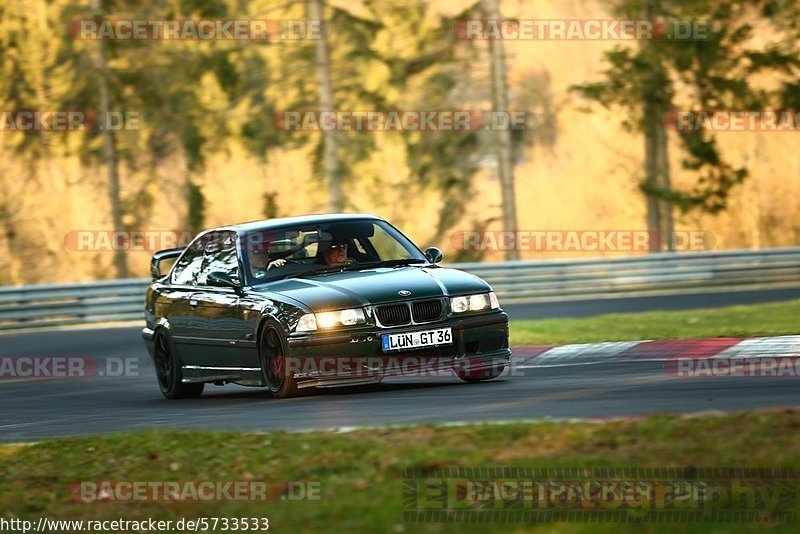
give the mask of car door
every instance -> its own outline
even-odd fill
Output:
[[[204,234],[195,239],[177,261],[171,273],[168,293],[170,298],[170,303],[164,312],[164,317],[168,320],[174,348],[184,363],[191,361],[193,356],[192,336],[196,332],[194,312],[192,305],[197,289],[197,279],[201,269],[208,237]]]
[[[195,319],[193,326],[193,335],[195,350],[191,363],[204,368],[218,368],[225,370],[250,369],[254,364],[247,349],[252,342],[252,330],[244,319],[242,310],[239,304],[242,267],[235,233],[230,231],[214,232],[206,243],[203,261],[197,280],[196,292],[191,295],[190,303]],[[208,275],[212,272],[223,272],[239,284],[240,288],[220,287],[208,285]]]

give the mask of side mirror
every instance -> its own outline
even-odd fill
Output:
[[[232,279],[230,275],[224,272],[220,271],[216,271],[208,273],[206,280],[207,285],[217,287],[227,287],[231,288],[238,289],[238,283]]]
[[[166,275],[166,272],[162,272],[161,265],[164,260],[175,260],[183,253],[184,249],[182,248],[174,248],[172,249],[167,249],[155,252],[151,259],[150,269],[153,280],[159,279]]]
[[[430,247],[425,250],[425,256],[429,259],[431,263],[438,263],[442,261],[443,257],[443,253],[439,248],[435,247]]]

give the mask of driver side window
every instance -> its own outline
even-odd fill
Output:
[[[239,281],[239,264],[236,243],[236,234],[232,232],[224,232],[216,234],[209,239],[205,246],[205,251],[197,281],[197,285],[207,285],[207,275],[212,272],[223,272],[229,276],[234,280]]]
[[[207,238],[206,236],[201,236],[191,243],[183,255],[177,262],[173,270],[171,279],[173,284],[180,285],[196,285],[197,281],[197,277],[201,269]]]

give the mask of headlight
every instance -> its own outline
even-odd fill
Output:
[[[451,299],[451,310],[455,313],[460,313],[465,312],[468,308],[468,301],[467,297],[455,297]]]
[[[453,313],[462,313],[468,311],[479,311],[499,308],[499,303],[494,292],[451,298],[451,309]]]
[[[359,308],[341,310],[317,313],[317,314],[310,313],[302,316],[299,321],[295,331],[300,332],[305,332],[314,331],[318,329],[327,329],[339,326],[349,326],[367,323],[363,309]]]

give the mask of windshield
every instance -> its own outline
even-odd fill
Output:
[[[374,220],[350,220],[248,232],[243,241],[248,264],[247,269],[251,285],[289,277],[299,277],[338,271],[428,263],[427,259],[414,244],[388,223]]]

